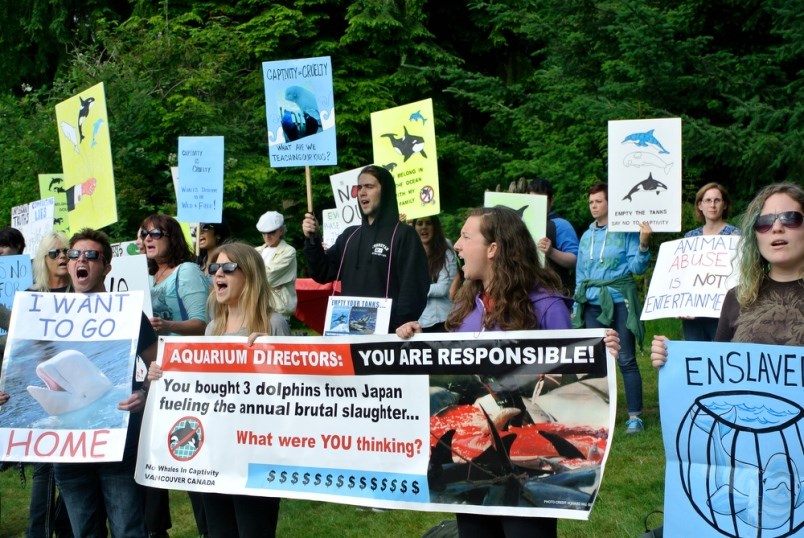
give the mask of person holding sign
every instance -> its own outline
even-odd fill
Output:
[[[297,275],[297,265],[296,250],[283,240],[286,230],[284,223],[284,217],[276,211],[268,211],[261,216],[256,226],[257,230],[262,234],[264,241],[263,245],[256,247],[256,250],[263,258],[268,281],[271,287],[275,310],[288,318],[296,311],[297,299],[295,284]]]
[[[725,298],[715,338],[719,342],[737,342],[800,346],[804,345],[804,226],[804,189],[791,183],[778,183],[763,188],[749,205],[744,214],[742,224],[743,233],[739,242],[741,280],[739,285],[728,292]],[[651,357],[653,366],[659,368],[667,361],[666,337],[659,335],[652,340]]]
[[[45,462],[34,463],[27,532],[26,536],[52,536],[54,532],[60,536],[72,533],[68,514],[62,495],[57,496],[53,464]],[[68,270],[68,239],[62,232],[51,232],[41,239],[33,264],[34,283],[30,291],[55,292],[72,292],[70,276]]]
[[[535,243],[519,215],[512,209],[501,206],[490,208],[479,208],[471,210],[454,247],[458,255],[464,261],[463,270],[466,282],[457,293],[454,306],[446,321],[446,330],[457,332],[473,332],[509,330],[571,329],[570,309],[572,300],[560,294],[561,282],[555,272],[546,269],[540,264]],[[457,514],[459,537],[479,537],[494,536],[513,537],[528,536],[546,538],[557,536],[557,520],[552,518],[535,518]],[[402,338],[409,338],[423,329],[418,321],[404,323],[395,332]],[[606,345],[615,356],[619,348],[617,333],[612,329],[605,338]]]
[[[127,537],[142,537],[146,533],[143,516],[141,490],[134,480],[134,474],[142,413],[147,395],[147,388],[132,380],[134,390],[129,398],[117,404],[118,409],[130,412],[123,459],[119,462],[85,463],[54,463],[55,478],[67,507],[74,535],[82,537],[105,535],[105,529],[99,528],[99,510],[105,507],[112,536]],[[111,269],[112,249],[108,237],[102,232],[85,228],[71,238],[68,253],[68,270],[74,290],[79,293],[105,293],[104,279]],[[156,356],[156,336],[146,317],[142,313],[136,353],[149,365]]]
[[[685,238],[707,235],[740,235],[740,229],[726,222],[731,205],[731,200],[726,188],[716,182],[710,182],[699,189],[696,195],[695,204],[695,213],[697,220],[704,222],[703,226],[691,230],[684,235]],[[700,318],[689,317],[691,318],[682,318],[682,324],[684,339],[688,341],[713,341],[718,323],[718,318],[698,317]]]
[[[213,317],[206,329],[206,336],[249,336],[252,343],[259,335],[286,336],[290,335],[289,325],[283,316],[273,309],[271,292],[261,256],[249,245],[237,242],[222,245],[212,257],[208,272],[214,277],[213,285],[214,293],[208,298]],[[210,538],[255,537],[275,537],[280,499],[271,497],[202,493]],[[152,381],[162,378],[162,370],[156,362],[150,365],[148,378]]]
[[[161,335],[177,335],[186,336],[203,334],[207,324],[206,302],[209,295],[209,281],[193,261],[194,257],[178,222],[170,216],[157,214],[147,217],[142,223],[139,234],[144,244],[150,278],[151,297],[154,315],[150,320],[155,331]],[[170,515],[168,490],[148,487],[146,491],[145,506],[146,527],[155,536],[166,536],[166,530],[172,526]],[[201,497],[196,493],[189,493],[199,531],[202,535],[205,525]]]
[[[307,213],[302,224],[305,241],[304,250],[308,272],[315,281],[322,284],[338,280],[342,281],[342,294],[347,296],[392,298],[389,331],[393,331],[403,323],[418,320],[425,307],[430,281],[426,254],[420,240],[412,227],[400,221],[395,182],[390,172],[381,166],[369,165],[362,170],[358,177],[357,193],[362,215],[362,225],[348,227],[337,239],[333,246],[324,251],[318,229],[317,221],[312,213]]]
[[[639,226],[639,233],[608,232],[608,186],[600,182],[589,189],[589,208],[594,221],[580,239],[576,269],[575,310],[573,314],[573,326],[593,328],[611,327],[617,330],[620,337],[621,351],[618,358],[618,365],[623,377],[629,418],[626,424],[626,433],[631,434],[643,431],[644,427],[640,416],[643,408],[642,381],[636,357],[636,343],[643,344],[644,326],[639,318],[642,308],[633,276],[642,274],[647,270],[650,260],[649,241],[652,231],[648,222],[642,222]]]

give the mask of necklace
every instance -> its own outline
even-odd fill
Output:
[[[161,282],[172,272],[173,268],[165,266],[164,268],[160,269],[155,273],[154,278],[154,284],[157,284]]]

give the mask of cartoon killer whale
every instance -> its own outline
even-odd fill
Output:
[[[661,189],[667,190],[667,186],[652,177],[652,173],[649,173],[649,177],[635,185],[623,199],[626,200],[632,201],[632,195],[640,191],[655,191],[658,196]]]
[[[200,440],[197,428],[191,426],[187,424],[186,425],[176,430],[171,434],[170,441],[170,445],[171,449],[188,445],[194,449],[198,448]]]
[[[79,143],[85,139],[82,128],[84,122],[89,115],[89,111],[91,107],[95,101],[95,97],[89,97],[85,100],[79,96],[80,109],[78,115],[77,121],[79,136]]]
[[[81,352],[74,350],[65,350],[38,365],[36,369],[37,376],[45,383],[46,387],[28,386],[27,390],[49,415],[54,416],[62,415],[87,406],[96,401],[109,391],[114,386],[106,375]]]
[[[404,157],[403,162],[408,160],[413,154],[418,153],[422,155],[422,157],[427,158],[427,156],[424,150],[424,138],[416,135],[410,135],[406,127],[403,127],[404,131],[404,134],[402,138],[398,138],[394,133],[387,133],[380,136],[387,137],[395,150]]]

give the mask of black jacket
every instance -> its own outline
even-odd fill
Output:
[[[384,169],[380,168],[381,201],[377,216],[371,225],[364,215],[361,225],[348,227],[328,250],[324,251],[320,237],[305,238],[304,250],[308,273],[318,283],[331,282],[339,278],[342,283],[342,294],[347,296],[388,297],[393,299],[389,331],[393,332],[397,327],[406,322],[418,320],[426,305],[430,282],[427,257],[418,235],[411,226],[399,221],[395,185],[392,175]],[[387,275],[390,267],[390,281]]]

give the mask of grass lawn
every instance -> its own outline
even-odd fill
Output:
[[[618,422],[601,489],[589,521],[560,521],[558,534],[563,537],[587,538],[638,537],[644,530],[644,518],[650,511],[663,509],[664,471],[664,453],[658,414],[657,374],[650,365],[647,349],[653,334],[664,334],[672,338],[680,337],[680,324],[673,319],[647,323],[646,350],[638,355],[643,379],[645,412],[643,418],[647,430],[640,435],[628,436],[624,435],[625,403],[621,380],[618,375]],[[359,509],[353,506],[307,501],[283,500],[280,511],[278,535],[295,538],[332,536],[345,537],[380,536],[384,538],[397,537],[418,537],[451,514],[391,510],[380,512]],[[30,483],[26,489],[21,488],[18,473],[12,469],[0,474],[0,538],[25,536],[32,467],[26,471]],[[173,527],[170,533],[173,538],[188,538],[197,536],[189,500],[185,492],[173,491],[171,495]],[[653,515],[650,521],[651,527],[661,523],[661,516]]]

